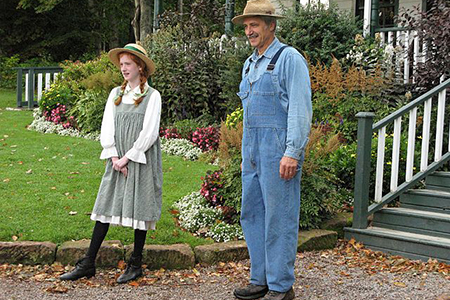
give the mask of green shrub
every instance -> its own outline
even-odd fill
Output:
[[[279,22],[280,26],[278,35],[287,43],[295,47],[306,54],[313,63],[319,61],[329,65],[334,57],[338,59],[344,58],[355,42],[350,37],[362,32],[362,23],[354,18],[350,12],[340,12],[336,4],[335,5],[332,1],[327,9],[323,4],[311,4],[307,6],[298,6],[298,10],[291,9],[286,11],[286,18]]]
[[[66,105],[64,106],[69,107],[75,102],[76,96],[70,88],[65,85],[59,80],[50,85],[52,86],[43,92],[41,100],[39,102],[39,106],[43,112],[49,112],[54,109],[61,105]]]
[[[0,56],[0,88],[6,88],[11,89],[15,87],[16,86],[17,78],[17,71],[12,68],[17,67],[19,67],[19,62],[20,60],[18,55],[15,55],[11,57]]]
[[[72,108],[69,113],[69,114],[75,118],[78,128],[87,133],[93,132],[100,131],[104,109],[108,98],[108,93],[103,90],[98,91],[94,90],[86,90],[79,96],[79,100],[77,102]]]

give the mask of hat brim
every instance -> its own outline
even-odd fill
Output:
[[[148,57],[141,53],[125,48],[116,48],[114,49],[113,49],[108,52],[108,56],[111,62],[120,69],[120,63],[119,54],[124,52],[132,54],[138,57],[142,60],[143,60],[147,67],[149,71],[149,75],[152,75],[155,71],[155,65],[153,61]]]
[[[272,17],[277,19],[281,19],[285,17],[281,15],[268,14],[252,13],[247,13],[249,14],[241,15],[237,16],[232,19],[232,23],[236,25],[244,24],[243,23],[244,19],[250,17],[261,17],[263,16],[268,17]]]

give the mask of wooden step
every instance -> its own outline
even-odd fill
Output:
[[[450,214],[450,192],[426,189],[419,189],[417,190],[410,190],[400,196],[400,206],[406,208],[428,211]]]
[[[434,173],[426,177],[426,188],[432,190],[438,190],[448,192],[450,192],[450,172],[434,172]]]
[[[450,239],[450,214],[433,212],[400,207],[398,208],[384,208],[374,214],[372,226],[386,228],[413,233],[423,234],[433,236],[445,237]]]
[[[446,188],[449,188],[450,186],[450,172],[434,172],[434,173],[426,177],[426,185],[428,189],[428,185],[439,186]]]
[[[376,251],[380,251],[395,255],[400,255],[412,259],[426,261],[430,258],[449,264],[450,262],[450,239],[414,233],[405,232],[384,228],[374,227],[370,227],[366,229],[344,228],[345,234],[345,239],[349,239],[354,238],[356,241],[361,242],[368,248]]]

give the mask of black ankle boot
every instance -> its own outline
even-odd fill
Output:
[[[125,271],[117,280],[118,283],[125,283],[134,280],[143,275],[142,267],[142,256],[137,257],[131,256]]]
[[[70,272],[66,273],[61,276],[60,277],[61,280],[76,280],[80,278],[85,277],[89,278],[96,275],[95,274],[96,270],[95,269],[95,263],[88,257],[84,257],[77,262],[75,266],[75,269]]]

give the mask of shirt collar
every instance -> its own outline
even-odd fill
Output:
[[[254,51],[251,59],[254,61],[256,61],[264,56],[265,57],[269,59],[271,59],[275,54],[278,50],[280,48],[281,44],[277,37],[274,37],[274,39],[272,42],[262,55],[258,55],[258,49],[255,49]]]
[[[140,86],[141,85],[136,86],[132,91],[132,92],[140,94],[141,93]],[[124,93],[125,91],[125,94],[131,91],[131,88],[128,82],[126,86]],[[148,84],[146,81],[144,88],[144,91],[146,87],[147,89]]]

